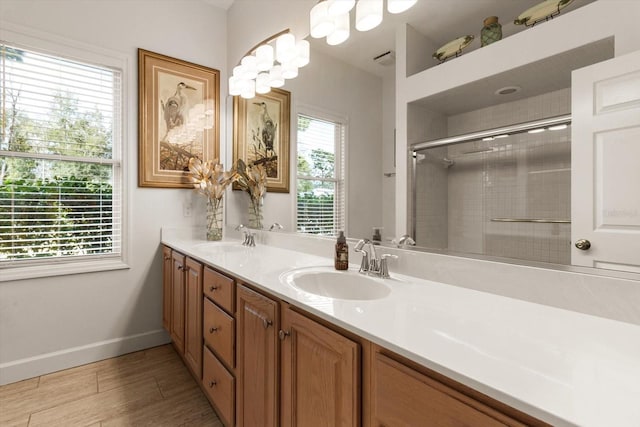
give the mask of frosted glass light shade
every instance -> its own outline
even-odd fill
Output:
[[[241,60],[242,70],[243,72],[242,77],[245,79],[255,79],[257,75],[258,70],[257,69],[257,61],[255,56],[249,55],[251,56],[246,56]]]
[[[298,75],[298,67],[296,63],[297,62],[289,62],[287,63],[283,63],[282,66],[282,77],[286,79],[292,79],[297,77]]]
[[[407,10],[417,3],[417,0],[387,0],[387,9],[389,13],[396,14],[401,13]]]
[[[242,88],[242,92],[240,95],[241,97],[246,99],[250,99],[255,97],[255,81],[253,80],[249,80],[246,85]]]
[[[335,29],[332,33],[328,35],[326,40],[329,45],[337,45],[342,43],[348,39],[350,34],[350,24],[349,15],[347,12],[346,14],[334,16]]]
[[[296,51],[295,38],[292,34],[288,33],[280,36],[276,39],[276,59],[281,63],[288,62],[294,59],[296,55]]]
[[[233,68],[232,75],[235,77],[242,78],[243,74],[243,69],[242,65],[238,65]]]
[[[242,91],[241,88],[240,80],[237,76],[233,76],[229,78],[229,93],[231,96],[235,96],[240,95]]]
[[[256,85],[255,89],[256,93],[261,94],[265,94],[271,91],[271,87],[269,83],[270,79],[269,77],[269,73],[265,72],[260,72],[262,73],[259,73],[256,79]]]
[[[358,31],[367,31],[373,29],[381,23],[383,18],[383,0],[359,0],[356,5],[356,22],[355,26]]]
[[[346,14],[349,13],[355,4],[355,0],[328,0],[328,14],[333,16]]]
[[[309,63],[310,59],[310,43],[306,40],[299,40],[296,44],[296,62],[298,67],[304,67]]]
[[[276,65],[270,70],[269,75],[269,79],[270,79],[269,83],[271,87],[278,88],[284,86],[285,82],[285,80],[283,76],[282,75],[282,69],[281,65]]]
[[[267,71],[273,66],[274,56],[274,48],[270,45],[266,44],[258,47],[256,51],[256,65],[258,71]]]
[[[333,31],[334,27],[333,19],[331,17],[328,12],[328,1],[325,0],[318,3],[310,10],[310,33],[312,37],[317,38],[325,37]]]

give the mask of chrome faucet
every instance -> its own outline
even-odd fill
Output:
[[[383,254],[378,259],[374,243],[368,239],[363,239],[358,242],[354,248],[355,251],[362,254],[362,259],[359,271],[362,274],[366,274],[384,278],[390,278],[388,267],[388,258],[398,259],[397,255],[387,254]]]
[[[275,228],[276,232],[278,230],[282,230],[284,227],[279,223],[275,222],[270,226],[269,231],[274,231]]]
[[[415,246],[416,244],[415,240],[410,237],[407,233],[399,238],[393,240],[393,244],[394,242],[398,248],[403,248],[407,246]]]
[[[234,229],[237,231],[242,231],[244,238],[242,245],[245,246],[254,247],[255,245],[255,233],[250,231],[245,225],[241,224],[240,224]]]

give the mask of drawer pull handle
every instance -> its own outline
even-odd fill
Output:
[[[212,286],[214,285],[210,286],[209,291],[212,292],[216,290],[217,288],[218,290],[218,286]]]
[[[280,330],[278,334],[280,340],[285,340],[287,336],[291,335],[289,334],[291,333],[283,330]]]
[[[209,333],[213,333],[217,331],[220,328],[216,327],[212,327],[209,329]]]
[[[216,384],[217,386],[217,382],[215,381],[210,381],[209,383],[209,387],[211,388],[215,386]]]

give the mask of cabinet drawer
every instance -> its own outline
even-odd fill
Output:
[[[203,383],[204,389],[210,400],[216,408],[219,416],[227,426],[233,426],[235,422],[234,413],[235,379],[210,351],[205,347],[203,353]]]
[[[203,334],[205,343],[230,367],[234,368],[234,319],[206,298],[204,298]]]
[[[234,291],[234,280],[219,273],[209,268],[204,268],[203,289],[205,295],[229,313],[234,313],[234,302],[235,298]]]

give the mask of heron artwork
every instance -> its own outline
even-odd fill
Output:
[[[170,130],[184,124],[185,122],[185,114],[188,110],[188,98],[183,92],[183,90],[196,90],[195,88],[190,86],[183,82],[177,84],[175,93],[165,101],[160,100],[166,125],[166,133],[162,140],[165,140]]]
[[[254,102],[253,104],[259,107],[260,112],[257,116],[258,125],[257,129],[252,129],[252,135],[254,143],[253,152],[254,159],[252,164],[263,164],[266,169],[268,177],[273,178],[277,176],[277,162],[278,158],[275,145],[277,133],[278,125],[271,117],[269,113],[267,104],[264,102]]]

